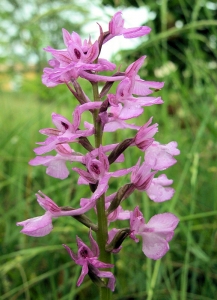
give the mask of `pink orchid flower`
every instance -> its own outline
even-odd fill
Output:
[[[56,205],[56,203],[40,191],[36,194],[37,200],[40,206],[46,211],[45,214],[39,217],[32,218],[21,222],[17,222],[17,226],[23,226],[23,229],[20,231],[23,233],[30,236],[39,237],[47,235],[52,231],[53,227],[52,222],[52,218],[57,218],[57,217],[70,215],[73,210],[71,211],[61,211],[60,207]]]
[[[75,216],[83,214],[90,210],[90,209],[94,207],[95,203],[96,202],[90,201],[87,204],[82,207],[77,209],[67,210],[63,210],[51,199],[40,191],[36,194],[37,200],[40,206],[46,210],[45,214],[39,217],[32,218],[21,222],[17,222],[17,226],[23,226],[23,228],[21,232],[27,235],[32,236],[39,237],[47,235],[51,232],[53,228],[52,221],[53,218],[57,218],[63,216]]]
[[[143,106],[150,106],[156,104],[162,104],[163,100],[159,97],[154,97],[146,96],[154,92],[150,88],[160,89],[165,84],[161,82],[152,82],[141,80],[137,74],[143,63],[146,56],[142,56],[128,67],[125,72],[125,79],[120,82],[117,88],[116,97],[116,102],[123,102],[124,106],[120,115],[120,118],[128,119],[137,117],[143,113]],[[138,97],[134,97],[133,94],[140,96]]]
[[[161,82],[152,82],[141,80],[137,73],[144,61],[145,55],[133,63],[126,69],[125,76],[126,76],[119,84],[115,95],[111,94],[108,94],[109,104],[110,102],[111,107],[110,109],[116,118],[115,123],[123,123],[123,120],[126,120],[140,116],[143,112],[143,106],[150,106],[156,104],[162,104],[163,100],[159,97],[153,97],[147,96],[154,92],[150,89],[152,88],[159,89],[165,84]],[[125,123],[123,124],[121,128],[126,127]],[[114,121],[108,118],[108,122]],[[108,124],[105,128],[108,132]],[[138,97],[134,97],[133,94],[140,96]]]
[[[125,39],[126,38],[130,39],[131,38],[135,38],[143,36],[149,34],[151,30],[152,29],[146,26],[142,26],[133,28],[124,28],[124,20],[122,17],[122,12],[120,11],[114,15],[109,23],[109,33],[104,40],[103,43],[105,43],[112,38],[116,36],[123,35]]]
[[[90,231],[89,235],[90,245],[91,243],[91,248],[90,248],[78,237],[75,239],[77,240],[78,252],[77,254],[72,251],[67,245],[63,245],[69,254],[71,258],[75,261],[75,263],[83,267],[82,268],[81,274],[77,282],[77,286],[80,286],[83,281],[85,277],[88,273],[90,277],[94,282],[94,278],[100,280],[100,278],[108,278],[108,282],[106,286],[113,291],[114,291],[115,285],[115,278],[113,274],[111,272],[107,271],[100,271],[99,268],[112,268],[114,265],[102,262],[98,260],[99,256],[99,248],[95,240],[94,240]],[[100,284],[103,284],[102,280]]]
[[[79,128],[81,117],[80,115],[87,110],[100,108],[101,102],[89,102],[79,106],[74,113],[74,122],[72,123],[67,119],[61,115],[52,112],[52,122],[56,125],[57,129],[49,128],[41,129],[39,132],[49,137],[43,142],[37,143],[41,145],[40,147],[34,149],[34,152],[39,155],[43,154],[52,150],[55,149],[56,145],[62,143],[73,142],[80,137],[85,137],[94,134],[94,126],[88,122],[84,122],[85,130],[80,130]]]
[[[142,238],[142,242],[143,244],[142,249],[145,255],[150,258],[155,260],[159,259],[166,254],[169,249],[169,245],[168,243],[172,238],[174,234],[174,230],[177,226],[180,220],[176,216],[171,213],[158,214],[154,216],[150,219],[148,223],[146,223],[144,218],[141,212],[137,206],[132,213],[131,211],[130,226],[131,231],[130,237],[136,242],[140,241],[136,237],[136,235],[140,235]]]
[[[75,171],[80,175],[78,182],[78,184],[97,184],[96,190],[95,190],[90,199],[90,202],[95,203],[98,198],[107,191],[108,187],[109,187],[108,182],[111,177],[118,177],[123,176],[131,172],[135,168],[134,166],[130,168],[126,169],[122,169],[117,171],[111,172],[109,172],[109,162],[107,157],[104,153],[103,148],[101,145],[98,149],[98,155],[99,159],[97,159],[90,153],[85,156],[86,160],[84,163],[86,164],[87,170],[86,172],[85,170],[78,168],[71,168]]]
[[[123,82],[123,81],[118,85],[117,92],[119,98],[125,98],[130,95],[134,94],[140,96],[145,96],[149,95],[153,93],[152,89],[156,90],[155,89],[159,90],[160,89],[164,86],[164,82],[159,82],[142,80],[138,74],[137,74],[139,70],[142,66],[146,57],[147,56],[142,56],[134,62],[128,66],[125,72],[125,76],[130,80]]]

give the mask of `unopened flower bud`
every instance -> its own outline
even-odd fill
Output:
[[[134,139],[132,138],[128,138],[130,139],[125,139],[124,141],[117,145],[115,149],[111,152],[108,158],[109,162],[109,164],[112,164],[125,150],[127,148],[134,142]]]
[[[115,197],[112,201],[108,209],[107,210],[107,215],[108,215],[114,211],[119,206],[122,201],[129,197],[134,190],[135,188],[132,182],[121,187],[118,191]]]
[[[116,234],[110,243],[106,245],[105,249],[107,250],[105,251],[111,252],[118,249],[126,238],[130,235],[131,231],[130,228],[122,228],[124,229],[120,229]]]
[[[94,150],[94,148],[86,137],[79,137],[79,144],[81,144],[84,148],[90,152]]]

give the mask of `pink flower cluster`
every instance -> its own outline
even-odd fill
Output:
[[[116,65],[103,58],[99,58],[100,52],[103,45],[116,36],[122,35],[126,38],[134,38],[146,35],[150,32],[150,28],[145,26],[125,29],[121,12],[117,12],[109,22],[108,31],[104,32],[100,26],[100,34],[98,40],[92,43],[90,39],[82,41],[80,36],[75,32],[70,33],[63,28],[63,38],[66,48],[61,50],[57,50],[50,47],[44,49],[54,57],[49,61],[50,68],[45,68],[42,81],[47,87],[53,87],[59,84],[66,84],[79,103],[72,115],[72,120],[68,120],[63,116],[52,112],[52,121],[56,128],[46,128],[39,131],[47,137],[44,142],[38,142],[39,146],[34,150],[37,156],[29,162],[31,166],[41,165],[45,166],[47,175],[63,180],[68,177],[71,170],[78,174],[78,185],[89,185],[92,193],[90,197],[80,199],[80,208],[66,208],[59,206],[47,196],[39,191],[36,195],[39,205],[46,210],[44,215],[26,220],[16,224],[23,227],[22,233],[36,237],[44,236],[50,233],[53,227],[51,219],[63,216],[79,216],[82,223],[90,228],[89,236],[91,249],[77,236],[78,255],[74,253],[68,246],[64,246],[75,263],[82,266],[82,271],[77,283],[81,284],[86,274],[95,279],[103,285],[104,281],[100,278],[108,278],[107,285],[113,292],[115,285],[115,278],[111,271],[100,271],[99,268],[110,268],[114,265],[99,261],[99,248],[92,236],[91,230],[97,231],[97,225],[88,219],[85,213],[92,209],[96,210],[97,202],[104,194],[107,220],[109,226],[116,220],[129,220],[129,229],[123,229],[111,228],[108,232],[106,250],[115,253],[121,250],[124,239],[129,237],[136,242],[140,241],[137,236],[142,237],[142,250],[146,256],[152,259],[160,259],[169,249],[169,242],[179,221],[177,217],[169,212],[155,215],[147,223],[137,205],[133,210],[124,210],[120,205],[136,190],[146,193],[153,202],[161,202],[171,200],[175,190],[170,185],[174,182],[164,174],[157,176],[158,171],[163,171],[176,163],[174,156],[178,155],[177,143],[173,142],[163,145],[156,141],[154,137],[158,130],[158,124],[152,124],[152,116],[142,127],[128,121],[143,114],[144,107],[164,103],[160,96],[149,96],[163,87],[164,83],[142,80],[137,73],[144,63],[145,55],[138,59],[122,72],[117,68],[116,72],[109,76],[99,75],[100,71],[112,71],[116,70]],[[100,130],[100,134],[126,129],[134,132],[132,137],[114,144],[104,144],[97,147],[91,144],[88,137],[97,134],[96,125]],[[79,77],[86,79],[92,83],[105,82],[97,100],[89,99],[77,81]],[[141,156],[135,164],[124,169],[118,169],[118,163],[125,161],[124,151],[132,147],[137,147],[141,152]],[[111,178],[117,178],[128,175],[129,182],[122,186],[113,194],[109,194],[109,182]],[[87,111],[96,116],[94,123],[82,122],[82,114]],[[81,168],[75,167],[69,170],[65,162],[76,162],[81,164]],[[108,92],[115,81],[119,81],[115,95]],[[83,153],[74,151],[71,147],[75,143],[80,143]],[[43,155],[53,150],[57,155]],[[116,171],[111,171],[110,167],[114,163]]]

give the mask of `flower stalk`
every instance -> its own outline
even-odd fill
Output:
[[[101,261],[111,264],[111,253],[106,251],[106,245],[108,238],[108,225],[105,206],[105,194],[104,194],[97,200],[96,207],[97,213],[98,229],[96,233],[97,237],[98,246],[99,246],[100,255],[99,257]],[[101,122],[99,122],[98,110],[95,110],[93,116],[95,128],[95,148],[99,148],[102,143],[102,138],[103,134],[102,129]],[[106,287],[99,287],[100,291],[100,300],[110,300],[111,298],[111,291]],[[101,101],[99,94],[98,87],[98,83],[96,82],[92,82],[93,93],[94,101]]]

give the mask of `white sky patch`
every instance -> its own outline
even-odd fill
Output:
[[[134,49],[135,48],[139,45],[141,44],[141,38],[126,39],[122,36],[118,36],[110,40],[105,44],[103,45],[102,50],[100,56],[102,58],[109,59],[114,55],[120,50]],[[144,36],[143,40],[145,38]]]
[[[211,10],[216,10],[217,8],[217,4],[213,2],[209,1],[206,3],[206,7]]]

